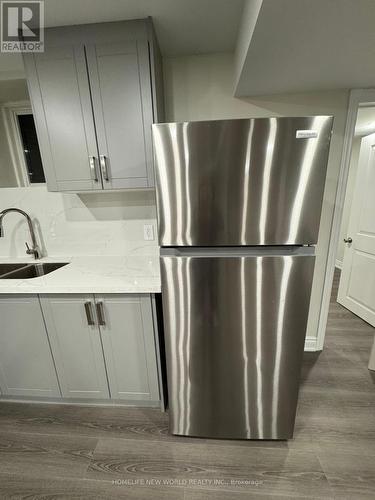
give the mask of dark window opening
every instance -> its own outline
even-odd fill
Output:
[[[18,115],[18,121],[26,163],[28,176],[30,184],[37,183],[45,183],[45,178],[42,163],[33,116],[32,114],[25,114],[21,115]]]

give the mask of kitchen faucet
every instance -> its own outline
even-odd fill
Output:
[[[10,212],[16,212],[22,214],[26,218],[29,228],[32,245],[31,249],[26,241],[25,243],[27,248],[26,253],[29,255],[34,255],[34,258],[37,259],[41,258],[42,255],[37,243],[33,225],[30,217],[27,213],[20,209],[16,208],[10,208],[0,211],[0,237],[4,237],[3,223],[3,219],[6,214]]]

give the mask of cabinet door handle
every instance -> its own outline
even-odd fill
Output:
[[[93,314],[92,305],[91,301],[87,301],[84,305],[86,314],[87,322],[89,326],[91,326],[95,325],[94,317]]]
[[[94,156],[89,156],[89,163],[90,167],[91,177],[95,182],[98,182],[99,181],[97,169],[96,164],[96,157]]]
[[[101,301],[96,303],[96,307],[98,319],[98,322],[100,326],[105,326],[106,322],[105,321],[104,311],[103,302],[102,303]]]
[[[107,157],[104,155],[100,155],[100,164],[102,176],[104,180],[108,182],[109,180],[108,168],[107,163]]]

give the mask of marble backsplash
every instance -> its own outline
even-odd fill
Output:
[[[158,249],[156,228],[155,195],[154,191],[141,191],[106,193],[70,194],[48,192],[44,186],[21,188],[0,188],[0,210],[11,207],[19,208],[27,212],[32,218],[38,239],[44,256],[97,256],[137,254],[144,255],[157,253]],[[18,214],[9,213],[4,218],[4,237],[0,239],[0,257],[32,259],[25,252],[25,241],[31,242],[25,218]],[[144,241],[143,224],[153,224],[155,239],[151,241]]]

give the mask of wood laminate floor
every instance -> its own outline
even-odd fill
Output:
[[[366,367],[375,330],[335,302],[339,278],[336,273],[330,309],[325,350],[319,355],[308,352],[305,356],[294,440],[288,442],[224,441],[173,437],[167,434],[167,416],[154,409],[97,408],[60,405],[40,405],[0,403],[0,498],[86,499],[219,500],[232,500],[280,498],[327,498],[348,499],[375,498],[375,382]]]

